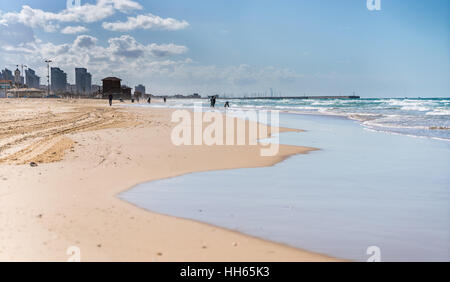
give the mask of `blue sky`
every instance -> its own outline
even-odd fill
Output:
[[[69,82],[73,83],[74,66],[85,66],[93,75],[94,84],[105,76],[114,75],[123,78],[124,82],[132,86],[143,82],[149,91],[156,94],[223,93],[239,95],[267,91],[270,87],[286,95],[332,95],[356,93],[364,97],[449,97],[450,84],[448,79],[450,70],[449,49],[449,22],[450,0],[381,0],[381,11],[368,11],[365,0],[319,0],[315,1],[297,0],[288,1],[238,0],[219,1],[193,0],[140,1],[136,0],[101,0],[103,8],[115,7],[114,13],[102,19],[101,11],[90,20],[79,18],[72,20],[49,20],[39,15],[30,17],[19,14],[26,4],[32,9],[59,15],[66,9],[66,1],[35,1],[3,1],[0,5],[0,42],[3,47],[0,62],[1,67],[24,63],[35,69],[41,76],[45,75],[44,57],[50,57],[69,74]],[[139,24],[126,30],[106,27],[103,23],[127,22],[127,18],[150,14],[163,20],[171,18],[175,23],[142,28]],[[68,26],[85,27],[83,32],[63,35],[62,30]],[[81,1],[81,5],[100,5],[95,1]],[[12,38],[10,31],[18,31]]]

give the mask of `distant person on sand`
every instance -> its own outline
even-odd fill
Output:
[[[163,98],[164,102],[165,104],[166,102],[166,97]]]
[[[151,96],[149,96],[147,101],[150,105],[151,101]]]
[[[109,99],[109,105],[112,106],[113,95],[111,94],[110,93],[108,97]]]
[[[229,108],[230,107],[229,102],[230,101],[226,101],[225,105],[224,106],[225,108]]]

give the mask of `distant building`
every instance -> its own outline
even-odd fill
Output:
[[[67,84],[67,92],[69,92],[71,94],[77,94],[77,88],[75,84]]]
[[[122,95],[121,79],[120,79],[116,77],[109,77],[102,79],[102,98],[106,99],[111,95],[112,95],[114,99],[121,99]]]
[[[144,97],[144,96],[141,92],[137,91],[135,91],[133,96],[134,98],[134,99],[138,100]]]
[[[101,94],[102,87],[99,85],[93,84],[91,88],[91,91],[94,96],[98,96],[97,95]]]
[[[177,94],[171,97],[174,97],[172,98],[183,99],[199,99],[202,97],[197,93],[193,93],[195,94],[188,95],[184,96],[186,95]],[[216,98],[220,97],[217,95],[215,95]]]
[[[67,88],[67,74],[63,71],[60,69],[56,67],[52,67],[51,70],[51,90],[54,94],[63,92],[67,91],[66,86]]]
[[[135,92],[141,92],[139,93],[144,94],[146,93],[146,89],[144,85],[140,84],[136,86],[135,87]]]
[[[75,68],[75,77],[76,91],[78,94],[85,93],[86,82],[85,81],[85,76],[87,72],[87,69],[83,68]]]
[[[13,85],[12,80],[2,80],[4,79],[0,80],[0,98],[5,98],[6,96],[6,92],[13,87]]]
[[[86,93],[90,95],[91,93],[92,95],[92,75],[90,73],[86,73],[85,82],[85,89]]]
[[[5,68],[6,69],[2,70],[1,77],[2,80],[7,80],[14,81],[14,77],[12,73],[9,69]]]
[[[26,71],[25,69],[26,79],[26,84],[28,87],[29,88],[37,88],[38,90],[40,83],[40,77],[36,75],[34,70],[30,68],[29,67]]]
[[[22,78],[20,74],[21,74],[19,69],[17,68],[14,72],[14,82],[17,88],[18,87],[19,87],[23,85]]]
[[[129,87],[125,85],[123,85],[122,88],[122,99],[127,100],[131,100],[132,96],[132,88]]]
[[[19,89],[15,88],[7,91],[7,97],[22,98],[41,98],[45,96],[45,90],[42,90],[34,88],[23,88]]]
[[[89,95],[92,91],[91,87],[92,81],[92,77],[90,73],[88,73],[86,68],[75,68],[75,82],[77,90],[77,94],[85,95]]]

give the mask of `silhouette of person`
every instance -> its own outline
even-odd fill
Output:
[[[109,105],[112,106],[113,95],[111,94],[110,93],[108,97],[109,99]]]
[[[151,97],[150,95],[147,101],[150,105],[151,102]]]
[[[229,102],[230,101],[226,101],[225,105],[224,106],[225,108],[229,108],[230,107]]]

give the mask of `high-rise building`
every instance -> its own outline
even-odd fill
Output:
[[[56,67],[52,67],[51,70],[51,89],[53,93],[64,92],[66,91],[67,81],[67,74],[63,71],[60,69]]]
[[[90,73],[88,73],[86,68],[75,68],[75,82],[77,89],[77,93],[87,95],[91,93],[92,86],[92,77]]]
[[[75,84],[68,84],[67,87],[67,92],[69,92],[71,94],[75,94],[77,93],[77,89]]]
[[[87,94],[91,94],[92,92],[92,75],[90,73],[86,73],[85,86],[86,92]]]
[[[143,95],[147,94],[146,93],[146,89],[144,85],[140,84],[136,86],[135,87],[135,92],[139,92]]]
[[[25,69],[26,79],[26,85],[30,88],[34,88],[39,89],[40,81],[40,77],[36,75],[34,70],[30,68],[29,67],[26,71]]]
[[[5,68],[6,69],[2,70],[2,79],[5,80],[9,80],[13,82],[14,81],[14,77],[12,73],[9,69]]]

